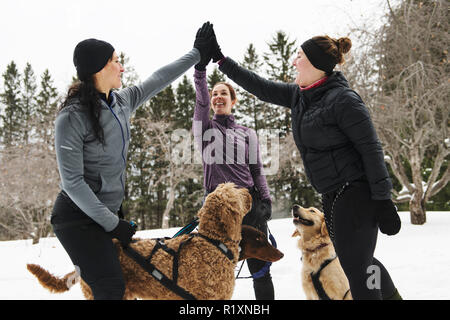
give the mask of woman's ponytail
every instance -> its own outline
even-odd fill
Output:
[[[326,35],[324,36],[317,36],[312,38],[313,41],[327,54],[333,59],[334,59],[334,63],[339,64],[345,64],[345,59],[344,55],[349,52],[352,46],[352,41],[347,37],[342,37],[338,39],[334,39]]]
[[[338,59],[339,59],[338,64],[342,64],[345,62],[344,55],[348,53],[350,50],[352,46],[352,41],[347,37],[343,37],[341,38],[340,38],[336,41],[339,54]]]

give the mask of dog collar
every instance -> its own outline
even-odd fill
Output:
[[[222,242],[218,240],[214,239],[212,239],[200,233],[195,234],[201,237],[206,240],[212,244],[217,248],[232,262],[234,262],[234,256],[232,251]]]
[[[315,248],[313,249],[306,249],[304,250],[312,253],[323,248],[328,246],[330,244],[328,243],[323,243],[321,244]]]

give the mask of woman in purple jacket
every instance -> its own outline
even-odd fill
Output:
[[[195,66],[196,105],[193,120],[193,126],[194,138],[201,151],[204,174],[204,182],[205,194],[212,192],[220,183],[233,182],[239,187],[249,189],[253,199],[252,210],[244,217],[243,224],[252,225],[267,235],[267,221],[271,216],[271,201],[266,178],[263,173],[263,167],[260,156],[259,147],[255,131],[236,123],[232,113],[232,109],[237,101],[235,92],[232,86],[227,83],[222,82],[215,84],[211,91],[211,96],[208,91],[206,77],[206,65],[200,63]],[[254,276],[254,284],[255,296],[257,300],[274,300],[274,289],[269,269],[264,276],[258,277]],[[265,265],[264,261],[253,259],[248,259],[247,264],[252,275],[259,273]],[[210,112],[211,106],[215,115],[210,120]]]

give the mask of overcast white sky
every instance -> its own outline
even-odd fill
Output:
[[[38,78],[47,67],[59,90],[65,91],[75,71],[72,61],[73,49],[79,41],[92,37],[108,41],[114,46],[117,52],[126,52],[142,81],[158,68],[174,60],[191,49],[197,29],[207,20],[212,22],[224,54],[241,61],[250,41],[254,44],[259,54],[267,50],[267,43],[277,30],[282,30],[301,43],[314,35],[325,34],[337,37],[347,35],[351,26],[359,25],[363,21],[372,21],[376,24],[386,7],[386,0],[229,0],[223,1],[187,0],[125,0],[0,0],[0,27],[1,33],[0,72],[4,73],[9,62],[14,59],[21,73],[27,61],[31,63]],[[187,75],[192,75],[192,69]]]

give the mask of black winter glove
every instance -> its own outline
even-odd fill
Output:
[[[114,229],[108,233],[113,237],[111,238],[115,238],[119,240],[123,246],[128,246],[128,245],[131,241],[132,236],[134,235],[136,231],[136,227],[126,220],[120,219],[118,224],[115,229]]]
[[[224,56],[218,43],[217,40],[214,30],[212,30],[213,35],[212,38],[212,58],[214,63],[219,61],[223,59],[224,57]]]
[[[211,59],[212,42],[213,28],[212,24],[205,22],[202,27],[198,29],[195,40],[194,44],[194,48],[196,48],[200,51],[201,59],[199,63],[195,65],[195,69],[201,71],[205,71],[207,65]]]
[[[393,235],[397,234],[400,230],[401,226],[401,221],[399,216],[397,212],[397,209],[391,199],[387,200],[377,200],[375,210],[376,210],[375,215],[378,222],[380,231],[387,235]]]
[[[260,203],[260,207],[261,217],[266,221],[270,220],[272,215],[272,204],[270,200],[268,199],[262,199]]]

